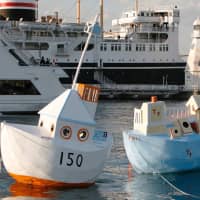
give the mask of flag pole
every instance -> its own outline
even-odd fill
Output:
[[[88,31],[90,31],[86,42],[82,53],[80,58],[79,62],[75,75],[72,86],[72,89],[75,89],[78,77],[81,67],[81,66],[83,62],[84,57],[86,52],[91,38],[93,33],[94,27],[96,23],[99,16],[100,15],[96,15],[93,23],[92,26],[91,30]]]

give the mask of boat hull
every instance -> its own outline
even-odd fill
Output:
[[[199,153],[200,136],[196,134],[187,134],[180,138],[172,139],[167,135],[163,135],[155,136],[157,135],[147,136],[141,135],[136,132],[132,131],[123,132],[123,136],[124,144],[127,156],[130,162],[134,169],[139,173],[166,173],[186,171],[195,170],[200,169],[200,151]]]
[[[28,133],[18,127],[7,124],[4,123],[1,127],[1,152],[5,167],[10,175],[19,182],[29,184],[50,187],[87,187],[92,184],[93,184],[96,178],[101,172],[108,155],[110,152],[112,144],[112,139],[108,137],[106,142],[104,144],[101,142],[97,144],[95,142],[87,145],[83,145],[71,144],[64,141],[64,143],[59,143],[51,138]],[[21,126],[30,128],[30,130],[35,128],[33,126]]]

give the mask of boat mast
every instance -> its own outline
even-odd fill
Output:
[[[76,84],[78,79],[78,77],[83,61],[85,55],[89,44],[91,38],[93,33],[94,27],[97,22],[99,15],[96,15],[93,23],[91,27],[92,28],[88,27],[88,37],[86,41],[85,45],[80,58],[77,69],[75,75],[72,85],[72,89],[75,89],[76,88]]]
[[[138,0],[135,0],[135,10],[137,14],[139,10],[139,5]]]
[[[38,20],[39,18],[39,12],[38,1],[40,0],[36,0],[36,13],[35,20]]]
[[[103,15],[104,17],[104,11],[103,7],[104,9],[103,4],[103,0],[100,0],[100,25],[103,33],[104,26],[103,28],[104,24],[104,22],[103,17],[104,19]]]
[[[80,0],[77,0],[77,23],[80,24]]]

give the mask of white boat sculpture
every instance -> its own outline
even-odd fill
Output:
[[[90,32],[77,71],[77,76],[75,77],[72,89],[67,90],[41,110],[39,112],[40,116],[39,121],[37,126],[19,124],[1,123],[1,150],[3,162],[8,173],[18,182],[28,184],[51,187],[86,187],[94,183],[95,179],[101,172],[104,164],[110,152],[112,145],[112,136],[106,132],[96,130],[95,126],[96,124],[94,120],[99,94],[99,87],[82,84],[76,84],[78,74],[87,45],[92,35],[92,31]]]
[[[184,108],[175,107],[167,110],[165,102],[161,101],[157,101],[155,97],[152,100],[152,102],[146,102],[142,104],[141,109],[135,109],[134,116],[134,128],[131,130],[127,130],[123,132],[124,145],[128,159],[135,170],[139,173],[166,173],[196,170],[200,170],[200,153],[199,149],[200,143],[200,95],[192,95]]]

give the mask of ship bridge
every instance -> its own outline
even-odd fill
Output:
[[[141,10],[137,12],[138,11],[128,11],[123,13],[121,18],[112,20],[112,26],[124,26],[132,24],[147,23],[160,23],[158,24],[167,23],[171,24],[174,23],[179,23],[180,13],[179,9],[176,8],[176,7],[173,9],[168,9],[150,10]]]

